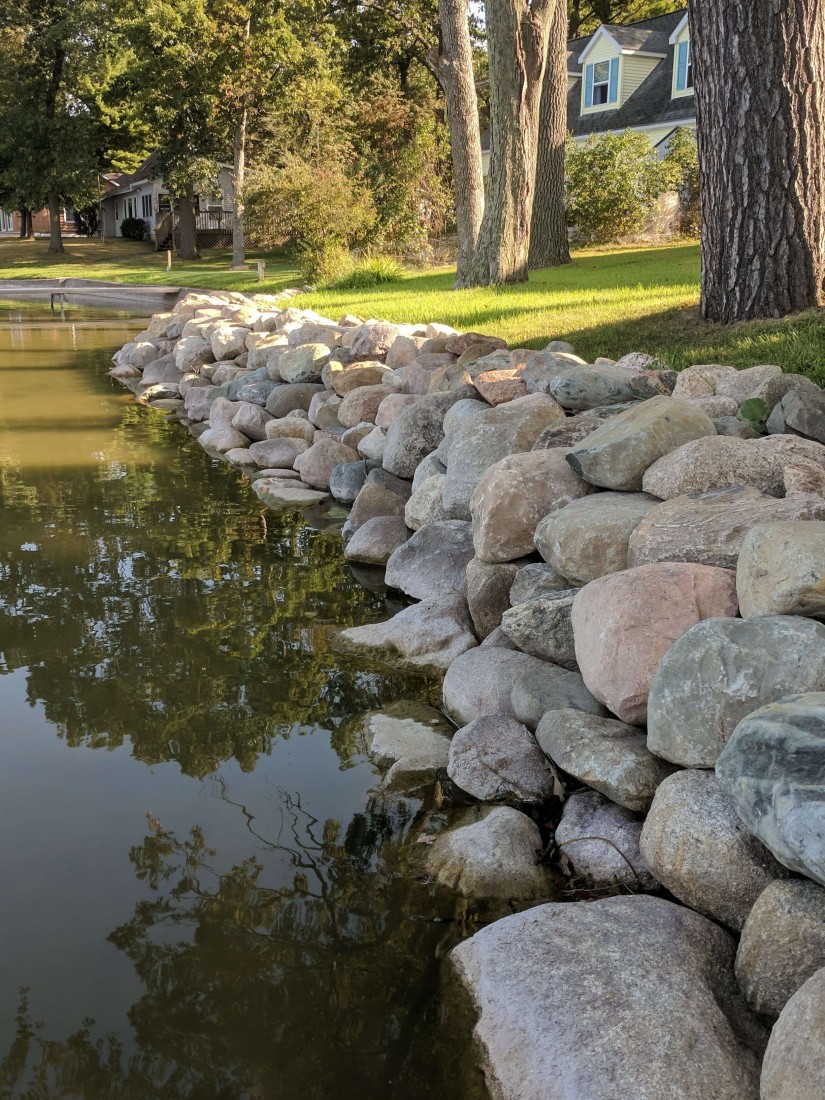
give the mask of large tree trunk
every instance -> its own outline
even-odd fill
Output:
[[[58,192],[52,190],[47,193],[47,201],[49,217],[49,227],[50,237],[48,250],[50,254],[59,254],[65,251],[62,240],[60,221],[60,198]]]
[[[541,99],[535,191],[529,253],[529,266],[533,269],[562,265],[570,262],[565,203],[565,147],[567,132],[567,12],[565,3],[559,2],[551,26]]]
[[[485,208],[471,279],[473,285],[490,285],[526,281],[528,274],[528,260],[538,144],[539,111],[550,27],[558,0],[487,0],[486,11],[488,38],[491,128],[491,160]]]
[[[20,216],[20,229],[19,238],[26,240],[33,239],[33,232],[32,211],[27,208],[21,208],[19,212]]]
[[[724,323],[755,318],[780,316],[822,303],[825,263],[825,17],[820,0],[751,0],[746,4],[720,3],[716,0],[689,0],[693,65],[695,75],[700,176],[702,277],[701,309],[704,317]]]
[[[441,50],[435,70],[446,97],[448,125],[450,130],[455,194],[458,246],[457,271],[455,286],[459,288],[470,284],[470,273],[484,210],[484,183],[477,98],[474,79],[472,46],[469,33],[467,0],[439,0],[441,36]]]
[[[232,270],[246,270],[243,187],[245,182],[245,169],[248,108],[246,94],[242,92],[235,116],[233,150],[233,169],[234,211],[232,237]],[[251,36],[251,19],[247,18],[244,28],[243,39],[246,51]]]
[[[179,224],[178,228],[179,238],[177,254],[178,258],[185,260],[196,260],[200,258],[197,246],[197,236],[194,201],[194,185],[189,183],[184,194],[178,198]]]

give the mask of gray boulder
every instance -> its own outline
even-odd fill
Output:
[[[799,521],[758,525],[750,530],[743,541],[737,564],[737,594],[742,616],[748,618],[763,615],[797,615],[823,619],[825,615],[825,521]]]
[[[565,507],[546,516],[538,525],[535,532],[535,544],[542,558],[574,585],[582,586],[604,575],[627,569],[629,540],[634,530],[659,502],[645,493],[603,492],[572,501]]]
[[[818,394],[798,389],[794,389],[785,395],[775,408],[768,422],[768,430],[790,431],[825,445],[825,394],[821,390]]]
[[[513,683],[528,672],[538,672],[551,666],[517,650],[486,645],[461,656],[450,664],[443,685],[443,701],[446,712],[460,725],[466,725],[481,716],[499,714],[512,717],[514,713],[510,699]]]
[[[249,449],[250,457],[255,464],[261,469],[268,468],[276,469],[282,467],[291,470],[297,457],[309,449],[309,445],[302,439],[283,437],[254,443]]]
[[[685,767],[713,767],[739,721],[761,707],[797,693],[825,691],[825,626],[808,619],[786,615],[746,620],[730,618],[710,618],[691,627],[671,645],[654,675],[648,699],[648,747],[657,755]]]
[[[456,947],[448,958],[449,972],[469,995],[476,1017],[474,1034],[487,1089],[498,1100],[711,1100],[756,1100],[764,1032],[737,990],[732,970],[734,939],[706,918],[663,899],[640,895],[607,898],[587,904],[553,903],[534,907],[490,924]]]
[[[361,731],[369,746],[368,751],[371,760],[380,768],[387,770],[383,778],[383,785],[391,789],[409,792],[429,784],[446,773],[450,742],[454,729],[435,708],[411,700],[402,700],[388,705],[384,709],[366,714],[360,722]]]
[[[364,522],[355,532],[344,547],[344,557],[346,561],[379,566],[384,566],[395,551],[406,542],[409,532],[402,517],[378,515]]]
[[[387,430],[382,460],[384,468],[398,476],[412,478],[419,464],[424,458],[436,449],[443,436],[443,423],[447,411],[462,395],[455,393],[440,393],[426,395],[402,411]]]
[[[513,718],[497,714],[477,718],[457,731],[450,743],[448,775],[457,786],[480,801],[539,804],[552,797],[554,788],[553,776],[533,734],[522,724]]]
[[[309,343],[283,351],[278,360],[277,369],[281,379],[288,384],[311,383],[320,381],[322,368],[330,359],[330,347],[325,344]]]
[[[761,1079],[761,1100],[820,1100],[825,1094],[825,968],[817,971],[788,1001],[771,1033],[765,1054]]]
[[[545,391],[550,393],[563,408],[576,412],[624,402],[633,399],[632,381],[636,372],[614,365],[601,366],[579,365],[565,368],[554,374],[544,383]],[[537,386],[539,380],[535,376],[528,385]]]
[[[357,452],[328,436],[318,433],[312,445],[297,457],[295,467],[300,472],[302,480],[312,487],[325,490],[329,488],[331,475],[337,465],[356,461],[358,457]]]
[[[447,519],[447,514],[443,504],[443,487],[445,479],[444,474],[435,473],[420,484],[414,491],[407,502],[405,513],[405,518],[408,526],[413,530],[417,530],[429,524]]]
[[[642,489],[644,474],[655,461],[688,441],[703,436],[715,436],[716,429],[708,416],[691,404],[660,395],[614,417],[568,452],[567,460],[578,475],[592,484],[613,490],[638,491]]]
[[[513,606],[531,599],[550,596],[558,592],[570,593],[570,582],[550,565],[538,563],[529,563],[519,567],[516,562],[517,572],[510,591],[510,604]]]
[[[654,756],[648,749],[644,735],[638,728],[576,709],[555,709],[546,712],[537,726],[536,737],[543,752],[561,769],[614,802],[633,812],[643,812],[648,809],[659,785],[674,770],[672,766]]]
[[[565,803],[561,820],[555,831],[555,842],[562,856],[562,864],[570,867],[580,885],[597,889],[613,888],[618,890],[635,892],[658,889],[659,885],[648,870],[640,851],[641,821],[628,811],[613,803],[594,791],[572,794]]]
[[[387,563],[386,582],[390,587],[397,588],[414,598],[422,599],[436,595],[466,592],[466,567],[474,555],[470,524],[460,521],[448,520],[429,524],[415,532],[409,540],[395,552]]]
[[[325,492],[314,490],[294,479],[289,479],[269,476],[256,479],[252,486],[253,490],[266,506],[276,510],[282,510],[298,509],[321,503],[329,499],[329,495]]]
[[[518,565],[512,564],[491,564],[474,557],[467,565],[466,576],[468,605],[477,637],[482,640],[489,636],[501,624],[502,616],[509,608],[511,587],[519,571]]]
[[[404,609],[387,621],[343,630],[337,636],[337,645],[345,651],[358,654],[405,669],[446,670],[464,653],[477,645],[465,599],[456,593],[448,596],[430,598]]]
[[[717,774],[723,789],[729,793],[745,826],[766,845],[783,865],[825,886],[825,691],[820,690],[788,697],[754,711],[738,723],[717,763]],[[810,648],[788,656],[807,661],[812,659]],[[825,670],[820,656],[818,673],[821,678]]]
[[[818,970],[825,966],[825,890],[811,882],[796,880],[774,881],[760,894],[745,923],[737,952],[735,969],[738,982],[751,1008],[761,1015],[778,1016],[791,996]]]
[[[265,406],[267,411],[277,418],[282,418],[295,409],[301,409],[308,411],[312,400],[315,394],[325,391],[323,385],[312,383],[302,383],[293,385],[278,385],[270,393]]]
[[[528,816],[512,807],[497,806],[484,811],[480,820],[442,833],[431,846],[426,863],[429,874],[443,885],[467,897],[478,899],[535,899],[545,897],[551,892],[547,869],[538,863],[538,854],[543,846],[537,826]]]
[[[358,494],[365,484],[367,476],[367,467],[364,459],[340,464],[334,467],[330,473],[329,480],[329,489],[334,499],[342,503],[351,503],[357,498]]]
[[[599,716],[606,716],[609,712],[588,690],[580,674],[542,661],[532,668],[526,669],[512,681],[510,696],[510,707],[513,714],[531,729],[536,729],[545,715],[551,711],[572,709]]]
[[[555,593],[549,596],[525,601],[516,605],[503,614],[501,622],[502,629],[522,651],[567,669],[577,669],[571,613],[574,595]]]
[[[655,878],[682,902],[738,931],[743,927],[747,916],[760,893],[775,879],[787,877],[787,872],[760,842],[743,828],[732,799],[723,790],[713,773],[696,770],[677,771],[664,780],[657,789],[641,835],[642,855]]]

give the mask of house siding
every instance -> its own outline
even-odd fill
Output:
[[[584,75],[581,82],[581,114],[590,115],[618,109],[622,101],[621,91],[623,80],[623,70],[625,58],[621,57],[615,46],[604,34],[588,54],[583,65],[583,73],[586,73],[587,66],[603,61],[609,61],[613,59],[618,59],[619,69],[619,86],[620,92],[617,102],[612,104],[601,104],[590,107],[585,107],[585,82]]]
[[[626,55],[622,57],[621,71],[620,94],[620,104],[624,104],[635,91],[652,72],[661,59],[652,57],[642,57]]]

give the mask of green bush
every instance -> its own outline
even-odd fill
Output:
[[[364,258],[353,265],[349,271],[335,279],[329,284],[334,289],[357,290],[366,289],[383,284],[399,282],[403,274],[403,269],[400,263],[390,256],[375,256]]]
[[[700,227],[698,153],[695,133],[687,128],[679,128],[670,138],[663,166],[669,177],[667,185],[678,193],[680,202],[680,230],[683,235],[693,237],[698,236]]]
[[[133,240],[142,241],[148,238],[148,228],[147,224],[143,219],[129,217],[123,219],[120,225],[120,234],[122,238]]]
[[[566,167],[567,179],[567,206],[568,222],[585,239],[594,243],[609,243],[640,229],[660,194],[669,188],[669,175],[647,135],[627,129],[624,133],[609,133],[591,136],[585,144],[577,145],[571,141],[568,146]]]

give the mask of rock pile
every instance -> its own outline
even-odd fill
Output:
[[[117,353],[113,373],[149,405],[177,414],[207,450],[244,471],[267,506],[293,508],[335,500],[352,506],[344,532],[346,560],[385,567],[385,582],[417,601],[387,621],[341,631],[339,645],[386,662],[443,673],[443,715],[401,702],[364,718],[368,749],[393,789],[414,790],[443,779],[464,796],[462,814],[424,853],[431,879],[468,896],[516,900],[534,907],[494,923],[454,950],[451,966],[480,1014],[476,1032],[492,1093],[510,1099],[632,1096],[756,1100],[768,1025],[778,1017],[762,1072],[762,1097],[822,1098],[825,991],[825,394],[808,379],[773,367],[694,366],[676,375],[640,353],[588,365],[561,341],[540,351],[508,350],[500,339],[439,324],[407,325],[345,317],[340,322],[256,296],[191,293]],[[577,903],[550,901],[553,877],[563,873],[579,891],[633,894]],[[764,437],[736,415],[750,397],[771,409]]]

